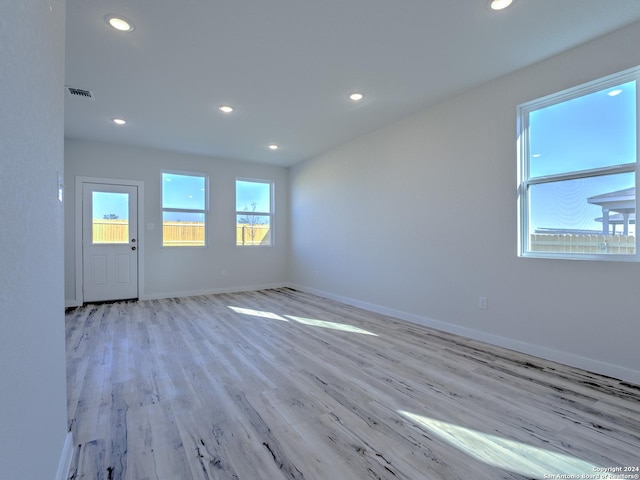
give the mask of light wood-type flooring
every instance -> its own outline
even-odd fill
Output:
[[[345,480],[378,479],[453,479],[471,480],[573,478],[640,478],[640,387],[434,330],[289,289],[146,301],[119,302],[75,308],[67,311],[68,412],[75,450],[69,479],[151,480],[228,479],[254,480],[307,479]]]

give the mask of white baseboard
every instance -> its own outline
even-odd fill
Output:
[[[69,476],[69,472],[73,456],[74,451],[73,446],[73,437],[71,432],[68,432],[66,436],[56,475],[54,480],[66,480]]]
[[[282,288],[289,285],[286,283],[275,283],[271,284],[267,284],[247,286],[226,287],[226,288],[200,290],[168,292],[155,294],[147,294],[140,297],[140,300],[153,300],[169,298],[189,297],[194,296],[241,292],[248,291],[253,291],[269,289]]]
[[[216,294],[241,292],[246,291],[253,291],[286,287],[288,283],[274,283],[272,284],[268,284],[244,286],[226,287],[226,288],[183,291],[167,292],[151,294],[144,294],[140,296],[139,300],[154,300],[170,298],[188,297],[195,296]],[[65,308],[69,308],[82,306],[82,303],[75,300],[66,299],[65,302]]]
[[[454,334],[537,357],[547,360],[640,385],[640,371],[565,352],[552,349],[546,347],[488,333],[397,310],[320,290],[296,284],[287,284],[288,287],[313,294],[370,311],[449,333]]]

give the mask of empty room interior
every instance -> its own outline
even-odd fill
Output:
[[[640,478],[640,296],[635,214],[639,164],[640,1],[634,0],[327,1],[318,3],[288,1],[23,0],[5,5],[1,26],[2,166],[0,258],[0,477],[34,479],[344,479],[461,479]]]

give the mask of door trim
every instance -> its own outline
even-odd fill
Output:
[[[83,285],[83,264],[82,219],[83,183],[105,184],[112,185],[135,186],[138,190],[138,209],[137,213],[138,217],[138,290],[138,298],[144,298],[144,244],[144,182],[139,181],[93,177],[77,176],[75,179],[75,276],[76,306],[81,306],[84,302]]]

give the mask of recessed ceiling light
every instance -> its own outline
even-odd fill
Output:
[[[119,118],[114,118],[112,119],[113,123],[114,123],[118,125],[124,125],[126,124],[126,120]]]
[[[279,145],[275,144],[272,144],[268,145],[268,147],[270,150],[275,150],[279,149]]]
[[[230,113],[234,111],[234,108],[228,105],[220,105],[217,109],[224,113]]]
[[[608,94],[609,96],[614,97],[622,93],[622,89],[615,89],[608,92]]]
[[[127,32],[131,32],[134,28],[133,23],[126,19],[122,17],[114,15],[107,15],[104,20],[113,28],[120,31]]]
[[[355,102],[361,101],[364,97],[365,96],[361,93],[355,92],[349,95],[350,100],[354,101]]]
[[[514,0],[491,0],[489,4],[490,8],[493,10],[502,10],[508,7],[513,3],[514,3]]]

